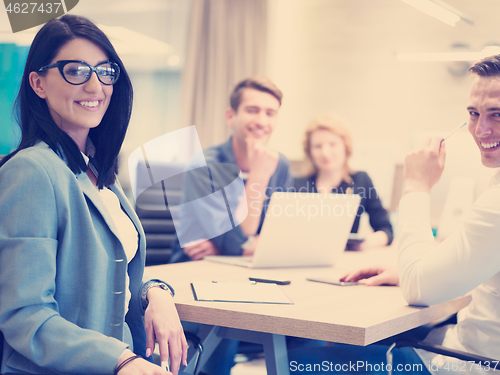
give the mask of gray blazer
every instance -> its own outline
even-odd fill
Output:
[[[1,372],[14,372],[46,373],[48,368],[67,373],[112,373],[121,354],[128,346],[140,355],[145,355],[145,334],[142,316],[144,312],[140,300],[140,294],[145,258],[145,237],[140,222],[118,183],[109,187],[118,197],[123,208],[133,222],[139,234],[138,252],[128,266],[132,297],[124,325],[127,262],[124,250],[116,235],[116,228],[95,187],[85,173],[75,175],[67,166],[64,160],[41,141],[37,145],[21,151],[0,168],[0,330],[4,336]]]

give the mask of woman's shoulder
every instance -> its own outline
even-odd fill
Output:
[[[296,190],[302,189],[303,190],[308,192],[313,190],[313,186],[315,183],[315,177],[313,174],[312,176],[300,177],[294,177],[293,180],[293,185]]]
[[[42,141],[41,141],[30,147],[25,148],[19,151],[17,155],[23,155],[35,157],[41,157],[45,159],[55,157],[59,157],[49,146],[48,144]]]
[[[278,151],[279,161],[279,165],[283,166],[287,168],[289,168],[289,165],[290,163],[287,157],[283,154],[279,152]]]
[[[363,183],[367,182],[371,183],[371,179],[366,171],[357,171],[349,174],[355,184],[358,183]]]
[[[34,171],[38,170],[50,175],[55,174],[67,173],[68,172],[72,173],[60,156],[55,153],[45,142],[39,142],[33,146],[20,150],[0,168],[0,172],[15,171],[27,172],[27,169]]]

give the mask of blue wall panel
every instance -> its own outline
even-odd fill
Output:
[[[19,137],[19,132],[12,116],[12,112],[14,101],[18,91],[28,50],[28,47],[20,47],[13,44],[0,44],[0,154],[6,154],[12,150],[18,143]]]

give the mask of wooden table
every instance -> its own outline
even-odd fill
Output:
[[[286,349],[285,336],[295,336],[364,346],[453,314],[470,303],[470,297],[464,297],[445,303],[428,307],[408,306],[398,287],[390,286],[377,287],[357,286],[337,286],[307,281],[306,277],[317,276],[340,275],[347,271],[363,266],[395,264],[396,257],[393,247],[360,252],[345,252],[334,267],[271,269],[252,269],[203,261],[147,267],[145,277],[165,280],[173,286],[176,292],[175,301],[181,320],[191,322],[202,323],[207,326],[200,332],[205,346],[203,358],[207,359],[222,337],[264,344],[268,375],[289,375],[289,366]],[[247,280],[250,276],[265,278],[285,278],[291,280],[291,284],[279,287],[295,303],[292,305],[270,305],[262,304],[195,301],[189,283],[199,280]],[[192,362],[187,370],[193,367]]]

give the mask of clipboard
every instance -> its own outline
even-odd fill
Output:
[[[243,281],[197,281],[190,284],[196,301],[225,302],[253,303],[272,304],[294,304],[280,288],[278,285]]]

